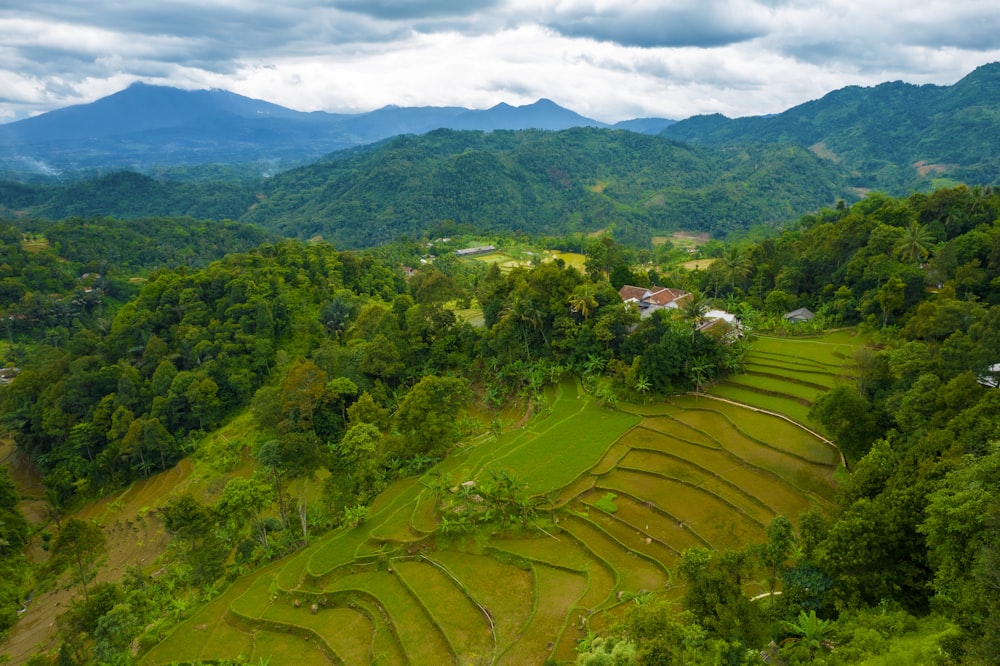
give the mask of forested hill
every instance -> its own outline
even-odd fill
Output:
[[[662,134],[673,139],[717,146],[749,143],[788,144],[806,147],[837,162],[854,173],[853,185],[904,194],[915,189],[929,189],[935,177],[989,186],[1000,181],[1000,62],[981,66],[952,86],[916,85],[900,82],[884,83],[873,88],[847,87],[773,116],[730,119],[720,115],[697,116],[666,127]]]
[[[261,201],[242,219],[289,236],[308,237],[319,235],[343,248],[380,244],[407,235],[418,237],[447,219],[477,230],[552,233],[593,230],[613,226],[623,239],[644,240],[654,231],[679,228],[702,230],[720,234],[758,224],[781,223],[849,195],[844,174],[835,164],[794,146],[722,150],[680,144],[660,137],[606,129],[577,128],[556,132],[531,131],[463,132],[440,130],[421,136],[396,137],[372,149],[334,154],[327,160],[278,175],[266,183]]]
[[[243,215],[254,202],[254,186],[226,179],[214,179],[192,182],[173,180],[160,180],[130,171],[121,171],[89,180],[61,186],[28,185],[11,182],[0,182],[0,214],[26,215],[56,220],[72,217],[99,217],[108,216],[127,219],[151,216],[181,217],[186,216],[201,219],[236,219]]]

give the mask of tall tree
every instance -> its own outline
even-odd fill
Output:
[[[75,518],[71,518],[64,522],[52,546],[53,557],[74,566],[86,600],[88,596],[87,581],[91,576],[98,560],[106,551],[106,540],[104,534],[100,528],[92,523]]]

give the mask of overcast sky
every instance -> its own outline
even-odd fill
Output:
[[[587,116],[608,122],[637,117],[657,116],[680,119],[694,114],[719,112],[732,117],[778,112],[850,84],[868,86],[890,80],[950,85],[981,64],[1000,60],[1000,11],[993,0],[145,0],[0,0],[0,123],[69,105],[93,101],[138,81],[187,88],[220,88],[301,110],[356,112],[387,106],[451,105],[485,109],[502,101],[518,106],[545,97]]]

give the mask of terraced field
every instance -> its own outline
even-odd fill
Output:
[[[801,423],[814,427],[808,416],[809,408],[818,395],[837,384],[854,379],[854,353],[866,344],[854,331],[846,329],[821,336],[796,338],[761,337],[754,341],[752,351],[748,354],[745,371],[713,386],[709,392],[713,395],[784,414]]]
[[[767,523],[780,513],[794,518],[803,508],[831,501],[839,451],[787,419],[707,396],[685,396],[655,405],[626,405],[614,411],[600,407],[571,379],[550,390],[548,408],[523,428],[470,442],[421,478],[398,482],[377,499],[363,525],[329,534],[298,553],[234,584],[144,657],[144,664],[166,664],[233,656],[303,664],[429,663],[498,664],[540,663],[547,657],[573,662],[576,641],[613,620],[635,594],[654,589],[680,593],[670,573],[680,553],[693,546],[725,548],[762,540]],[[441,500],[471,488],[486,484],[502,469],[514,473],[519,491],[535,508],[535,517],[524,528],[514,519],[506,529],[498,521],[466,533],[445,529]],[[833,351],[823,374],[804,357],[802,372],[817,372],[816,386],[836,375]],[[764,346],[754,363],[780,354]]]

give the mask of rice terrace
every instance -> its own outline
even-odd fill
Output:
[[[779,514],[794,520],[803,509],[832,502],[840,452],[802,423],[814,396],[850,375],[853,349],[863,343],[846,331],[819,338],[759,339],[750,355],[746,373],[711,388],[708,395],[685,395],[652,404],[601,405],[572,378],[549,388],[545,405],[528,423],[467,441],[422,477],[399,481],[376,499],[362,522],[324,536],[296,554],[241,579],[185,622],[143,658],[145,664],[167,664],[241,656],[255,662],[314,664],[416,663],[513,664],[574,661],[577,641],[608,626],[636,595],[655,590],[684,591],[671,573],[679,554],[690,547],[725,548],[763,541],[766,525]],[[476,525],[476,516],[491,510],[503,513],[502,520]],[[751,596],[763,591],[760,584],[750,583],[744,592]]]

